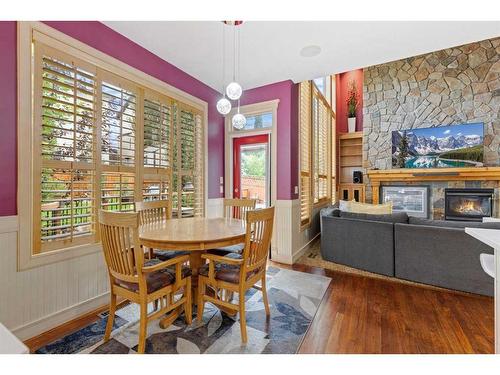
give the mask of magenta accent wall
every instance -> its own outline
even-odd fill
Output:
[[[244,91],[241,100],[241,105],[251,104],[266,101],[280,99],[277,115],[277,199],[282,200],[298,199],[298,194],[294,194],[294,187],[298,185],[298,97],[298,86],[289,80],[276,83]]]
[[[224,175],[224,128],[223,119],[216,110],[215,104],[220,94],[208,86],[101,23],[94,21],[52,21],[44,23],[70,36],[144,72],[203,100],[208,103],[208,198],[218,198],[224,195],[219,192],[219,177]],[[17,211],[16,204],[16,104],[16,37],[17,33],[16,22],[1,21],[0,26],[0,66],[2,73],[0,77],[0,122],[1,126],[0,149],[0,169],[2,173],[0,180],[0,216],[15,215]]]
[[[337,133],[344,133],[348,132],[348,122],[347,117],[348,113],[347,104],[347,100],[350,83],[353,80],[359,96],[359,103],[356,112],[356,131],[362,131],[363,129],[363,69],[357,69],[357,70],[341,73],[336,75],[336,116]]]
[[[17,94],[16,37],[17,31],[16,22],[4,21],[0,23],[0,70],[1,72],[0,77],[0,171],[1,175],[0,180],[0,216],[4,216],[15,215],[17,211],[16,197],[17,183],[17,155],[16,138]]]

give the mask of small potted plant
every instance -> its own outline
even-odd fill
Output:
[[[348,124],[348,132],[351,133],[356,131],[356,112],[359,102],[359,97],[356,88],[355,81],[351,79],[349,86],[347,100]]]

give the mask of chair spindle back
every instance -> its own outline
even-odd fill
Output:
[[[109,212],[101,210],[99,213],[100,231],[103,249],[107,266],[112,276],[122,280],[131,281],[137,278],[138,267],[142,268],[144,260],[144,255],[139,246],[138,234],[139,218],[137,213],[131,213]]]
[[[151,201],[135,202],[136,210],[139,214],[140,225],[156,223],[166,220],[171,218],[171,204],[170,200],[160,200],[156,201]]]
[[[246,216],[247,230],[246,234],[245,247],[243,252],[244,266],[247,272],[262,268],[266,264],[270,247],[274,221],[274,207],[257,210],[247,212]]]
[[[231,218],[245,220],[246,218],[246,213],[251,210],[254,210],[256,205],[256,199],[224,199],[224,218]]]

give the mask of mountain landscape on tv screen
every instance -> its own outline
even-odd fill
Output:
[[[428,168],[451,167],[470,167],[483,165],[483,123],[476,124],[468,124],[405,130],[392,132],[392,163],[393,167],[405,168]]]

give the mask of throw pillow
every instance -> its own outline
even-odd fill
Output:
[[[338,206],[339,210],[346,212],[350,212],[350,206],[351,202],[350,201],[340,200]]]
[[[349,204],[349,212],[361,213],[372,214],[392,214],[392,201],[384,204],[370,204],[351,201]],[[340,209],[343,211],[345,210]]]

